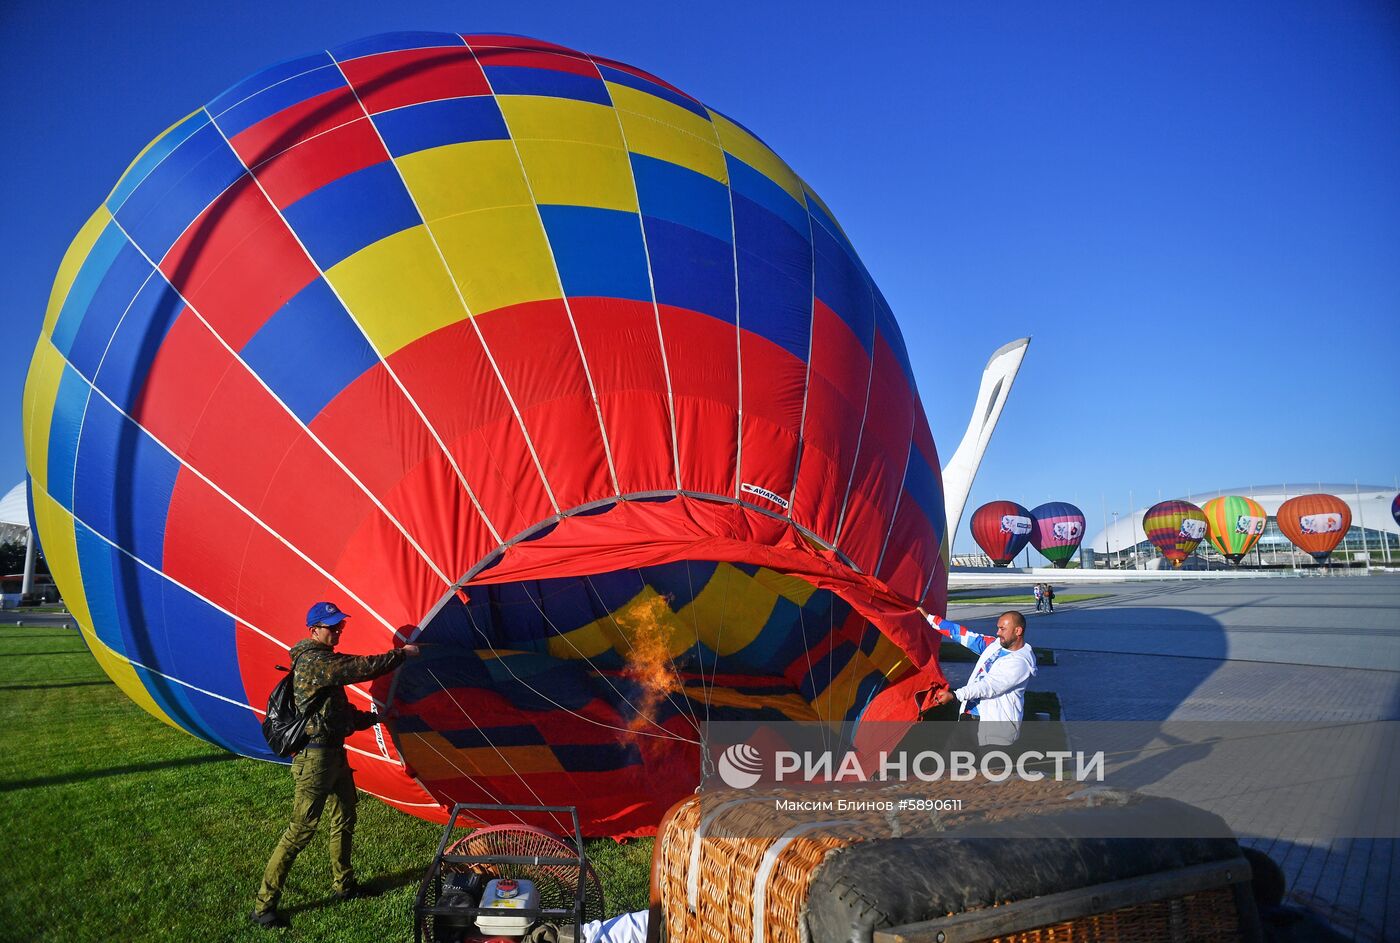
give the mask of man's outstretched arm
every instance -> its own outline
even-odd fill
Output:
[[[995,636],[985,636],[968,630],[962,625],[929,613],[921,608],[917,609],[936,630],[974,652],[980,654],[995,640]]]
[[[325,660],[325,683],[342,685],[371,680],[389,672],[402,665],[408,653],[405,648],[399,648],[379,655],[353,655],[333,653]]]

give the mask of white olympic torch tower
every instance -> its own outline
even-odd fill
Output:
[[[969,425],[958,447],[942,470],[947,526],[946,534],[950,549],[976,474],[991,436],[1003,409],[1030,342],[1030,337],[1024,337],[1004,345],[992,354],[985,368]]]

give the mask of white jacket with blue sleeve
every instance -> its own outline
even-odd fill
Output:
[[[1034,651],[1028,643],[1013,651],[1007,650],[993,637],[970,632],[961,625],[930,615],[927,620],[940,632],[979,655],[968,683],[952,692],[961,704],[961,712],[968,712],[975,708],[975,715],[979,718],[978,737],[980,745],[1009,745],[1018,738],[1024,711],[1024,695],[1030,679],[1036,674]]]

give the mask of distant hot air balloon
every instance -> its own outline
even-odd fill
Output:
[[[1085,531],[1085,518],[1083,512],[1074,505],[1063,502],[1049,502],[1034,508],[1031,512],[1033,523],[1030,539],[1033,546],[1057,568],[1064,568],[1077,550]]]
[[[1016,502],[1003,500],[991,502],[980,507],[974,513],[971,520],[971,531],[976,542],[988,555],[996,566],[1007,567],[1030,539],[1034,523],[1031,513]]]
[[[1200,508],[1189,502],[1177,499],[1160,502],[1147,510],[1144,517],[1143,526],[1148,538],[1175,567],[1179,567],[1206,535],[1208,529],[1205,515]]]
[[[1314,493],[1291,498],[1281,505],[1276,516],[1280,529],[1298,547],[1311,555],[1319,563],[1323,563],[1344,537],[1351,523],[1350,507],[1338,497],[1328,494]]]
[[[1400,524],[1400,494],[1397,494],[1392,501],[1391,510],[1393,518],[1397,524]]]
[[[1218,551],[1232,562],[1238,564],[1255,545],[1264,532],[1267,520],[1267,512],[1259,503],[1250,498],[1232,495],[1213,498],[1202,507],[1208,523],[1210,541]]]

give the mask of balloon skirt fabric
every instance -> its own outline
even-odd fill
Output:
[[[586,827],[595,834],[637,833],[655,825],[654,809],[694,786],[700,708],[845,721],[908,709],[879,699],[915,671],[939,681],[936,649],[914,606],[944,609],[947,545],[938,457],[897,322],[854,249],[821,198],[752,132],[645,70],[536,40],[492,35],[399,32],[286,61],[249,77],[172,126],[140,153],[74,240],[59,270],[25,388],[24,428],[34,519],[54,575],[94,654],[115,683],[154,717],[240,754],[269,759],[258,715],[314,600],[334,599],[352,616],[341,649],[373,653],[420,636],[433,651],[413,674],[352,688],[358,707],[394,708],[404,719],[351,737],[360,786],[404,810],[438,819],[445,803],[488,794],[504,802],[591,800]],[[637,667],[639,638],[660,626],[664,693]],[[636,760],[675,772],[646,794]],[[610,627],[652,601],[647,630]]]

